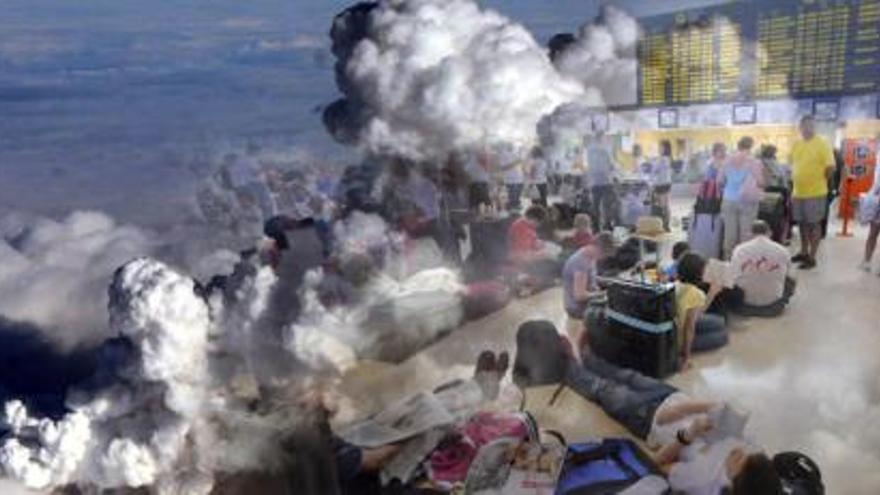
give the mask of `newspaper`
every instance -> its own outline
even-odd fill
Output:
[[[453,423],[454,419],[443,405],[433,394],[423,392],[404,400],[346,429],[340,436],[349,443],[362,447],[373,448],[405,440],[437,427]]]
[[[736,280],[736,275],[735,271],[730,263],[714,259],[709,259],[704,272],[703,281],[711,285],[719,285],[725,288],[730,288],[734,287]]]
[[[416,436],[406,441],[395,457],[385,466],[380,474],[380,479],[383,486],[387,485],[394,480],[399,480],[405,484],[412,480],[421,464],[436,448],[448,433],[448,429],[444,427],[437,427]]]
[[[748,421],[749,417],[748,413],[739,411],[726,402],[722,407],[716,409],[710,412],[710,420],[713,426],[711,431],[707,434],[705,438],[708,443],[713,443],[728,438],[743,438],[745,427]]]

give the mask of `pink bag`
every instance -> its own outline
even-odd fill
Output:
[[[517,413],[479,412],[470,418],[458,431],[459,436],[456,440],[437,449],[430,457],[428,463],[429,476],[432,481],[444,483],[454,483],[463,481],[467,478],[468,471],[480,448],[494,440],[507,437],[523,440],[529,438],[529,428],[525,416]]]

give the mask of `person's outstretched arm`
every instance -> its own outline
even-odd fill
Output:
[[[684,438],[685,444],[678,440],[662,447],[654,456],[654,460],[664,471],[668,473],[672,465],[678,461],[682,450],[701,436],[711,431],[712,427],[711,422],[706,416],[696,419],[687,429],[681,431],[679,436]]]
[[[717,403],[710,401],[706,401],[690,400],[692,401],[683,402],[670,407],[667,407],[657,413],[655,420],[658,425],[663,425],[678,421],[689,416],[700,414],[707,414]]]

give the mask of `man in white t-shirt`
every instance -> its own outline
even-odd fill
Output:
[[[674,492],[689,495],[719,495],[729,487],[732,494],[782,494],[781,482],[768,456],[744,439],[742,435],[747,417],[725,403],[695,400],[670,385],[632,370],[619,368],[592,355],[586,355],[582,363],[572,362],[564,383],[585,398],[599,405],[606,413],[648,444],[655,451],[654,460],[669,473],[669,483]]]
[[[752,239],[734,248],[730,264],[735,276],[735,284],[743,293],[742,303],[736,310],[742,314],[758,316],[777,316],[781,314],[794,292],[796,282],[789,276],[791,269],[790,257],[787,249],[770,238],[771,231],[767,223],[759,220],[752,225]]]

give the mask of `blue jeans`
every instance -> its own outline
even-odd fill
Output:
[[[575,364],[570,367],[566,382],[568,386],[585,398],[599,405],[606,413],[624,426],[639,438],[646,439],[649,434],[654,415],[663,401],[678,390],[670,385],[632,370],[617,367],[597,357],[589,355],[584,357],[582,366]]]
[[[691,349],[695,352],[701,352],[713,350],[725,346],[728,342],[728,334],[724,317],[716,314],[705,313],[696,322],[694,339]]]
[[[506,187],[508,195],[508,199],[506,207],[510,211],[518,211],[521,207],[521,198],[524,187],[524,183],[517,183],[513,184],[507,184]]]

